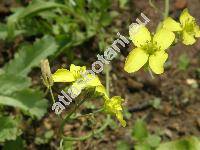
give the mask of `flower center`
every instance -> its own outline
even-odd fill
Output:
[[[146,53],[150,55],[154,54],[155,52],[160,50],[159,46],[157,45],[158,44],[152,41],[151,42],[147,42],[142,48],[143,48],[143,51],[144,49]]]
[[[81,77],[79,71],[73,71],[74,78],[77,80],[78,79]]]
[[[83,75],[85,71],[86,70],[81,69],[79,70],[73,70],[73,74],[75,79],[77,80],[83,77],[82,73]]]
[[[194,33],[195,23],[195,21],[194,20],[190,21],[188,19],[188,22],[185,22],[185,24],[183,28],[187,33],[192,34]]]
[[[82,67],[73,65],[71,66],[70,67],[70,73],[71,71],[73,75],[75,79],[76,80],[77,80],[83,77],[83,75],[86,71],[86,67],[84,66]]]

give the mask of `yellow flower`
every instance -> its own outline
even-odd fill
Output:
[[[75,66],[73,63],[70,67],[70,70],[64,69],[59,69],[54,73],[52,77],[53,77],[54,82],[72,82],[82,77],[82,74],[80,74],[86,72],[86,68],[85,66],[81,67],[79,66]]]
[[[166,18],[163,23],[163,28],[167,29],[167,30],[175,32],[179,32],[181,35],[183,44],[187,45],[191,45],[195,43],[196,41],[195,36],[196,38],[200,37],[200,27],[198,26],[196,21],[194,17],[189,14],[188,9],[185,9],[182,13],[179,19],[180,23],[178,22],[177,22],[170,17]]]
[[[122,108],[121,104],[123,100],[121,97],[116,96],[110,99],[109,100],[109,96],[107,95],[105,87],[102,85],[98,77],[98,76],[90,74],[89,73],[84,76],[83,75],[86,71],[86,67],[84,66],[85,67],[76,66],[72,64],[70,67],[70,70],[64,69],[58,69],[52,76],[53,81],[56,82],[65,82],[72,83],[71,89],[72,95],[73,96],[75,97],[78,96],[83,89],[91,88],[95,88],[95,90],[98,94],[102,96],[104,100],[104,104],[105,112],[112,114],[115,114],[117,118],[123,126],[126,126],[126,122],[124,119],[123,121]]]
[[[118,96],[115,96],[110,99],[106,99],[104,105],[104,109],[106,113],[114,114],[117,118],[123,127],[127,126],[126,125],[126,122],[123,118],[122,110],[123,110],[121,105],[122,105],[123,100],[122,98]]]
[[[168,54],[164,50],[168,49],[173,42],[175,38],[175,34],[172,32],[165,29],[162,29],[157,32],[154,36],[152,36],[146,27],[142,25],[141,25],[136,28],[132,27],[129,32],[130,36],[130,38],[134,44],[138,48],[133,49],[129,54],[126,60],[124,69],[129,73],[132,73],[137,71],[143,66],[147,63],[148,63],[153,72],[157,74],[160,74],[164,72],[164,70],[163,66],[168,57]]]
[[[83,74],[86,73],[86,68],[85,66],[81,67],[79,66],[75,66],[73,63],[70,67],[70,70],[64,69],[58,69],[52,76],[53,81],[56,82],[65,82],[72,83],[72,91],[74,94],[78,94],[79,92],[80,91],[86,88],[91,88],[95,87],[95,89],[99,94],[103,94],[103,96],[107,97],[104,86],[102,85],[100,80],[99,80],[98,76],[87,73],[85,77],[84,78]]]

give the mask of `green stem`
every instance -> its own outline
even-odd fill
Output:
[[[105,67],[106,81],[106,91],[109,98],[110,95],[110,90],[109,92],[110,82],[110,70],[109,65],[106,65]]]
[[[83,117],[90,116],[103,111],[104,109],[105,108],[101,108],[91,113],[86,114],[82,115],[78,115],[72,118],[73,119],[79,118]]]
[[[70,118],[74,113],[75,112],[77,108],[79,108],[81,104],[85,102],[85,101],[89,99],[84,99],[80,101],[81,102],[74,106],[76,107],[71,111],[70,112],[64,119],[61,124],[60,131],[62,134],[63,132],[64,126],[65,124]]]
[[[49,94],[49,89],[47,87],[44,92],[44,96],[47,96],[48,92]]]
[[[169,15],[169,0],[165,0],[165,11],[163,16],[165,20]]]
[[[51,86],[47,89],[49,89],[52,99],[53,104],[56,102],[54,97],[53,92]],[[63,119],[61,115],[57,115],[60,117],[58,118],[62,120]]]
[[[95,135],[101,133],[102,131],[106,129],[110,122],[111,121],[110,116],[111,115],[108,115],[104,124],[102,125],[104,126],[102,126],[98,129],[84,136],[78,137],[63,137],[64,140],[71,141],[83,141],[90,138]]]
[[[107,115],[107,118],[105,122],[102,127],[95,131],[90,132],[88,135],[82,136],[77,138],[73,137],[64,137],[63,136],[64,140],[73,141],[82,141],[87,139],[93,136],[93,135],[101,133],[102,131],[106,129],[110,122],[110,115]],[[64,126],[65,124],[70,118],[74,113],[78,107],[81,107],[79,106],[87,100],[88,99],[83,99],[85,100],[82,100],[79,104],[75,106],[74,110],[71,111],[64,119],[61,124],[60,132],[64,133],[63,132]],[[109,65],[107,65],[105,66],[106,80],[106,89],[108,96],[109,96],[110,91],[109,93],[110,77],[110,70]],[[101,109],[96,112],[97,113],[103,111],[103,109]],[[94,113],[89,113],[91,114],[87,114],[87,115],[91,115]],[[80,115],[79,117],[81,117]]]
[[[152,79],[156,79],[155,78],[150,67],[148,69],[150,75]]]
[[[110,115],[107,115],[107,118],[103,125],[98,129],[94,131],[93,131],[88,134],[84,136],[78,137],[63,137],[64,140],[73,141],[83,141],[90,138],[95,135],[100,133],[104,130],[106,129],[109,124],[111,119]],[[109,93],[110,77],[110,70],[109,65],[107,65],[105,66],[106,82],[106,90],[109,97],[110,91]],[[63,128],[65,123],[70,117],[74,112],[75,111],[71,111],[65,118],[62,123],[61,126],[62,132],[63,130]],[[99,109],[101,110],[96,111],[96,113],[103,111],[103,109]],[[81,102],[82,103],[77,106],[78,107],[85,101]],[[89,113],[91,114],[87,114],[87,115],[91,115],[94,113]],[[76,111],[76,108],[75,109]]]
[[[55,101],[54,96],[52,90],[52,89],[50,85],[49,89],[52,99],[54,105]]]
[[[64,51],[68,50],[69,48],[77,46],[83,43],[92,37],[96,34],[96,32],[93,34],[88,35],[82,39],[78,39],[80,40],[74,42],[68,43],[59,49],[54,55],[52,59],[57,58],[55,57],[59,57],[57,56]]]
[[[153,0],[149,0],[149,2],[150,6],[156,10],[157,12],[158,10],[158,9],[154,4],[152,1]]]

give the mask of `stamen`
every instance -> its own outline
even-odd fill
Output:
[[[150,55],[151,55],[155,53],[155,52],[160,50],[161,49],[158,45],[158,44],[154,42],[153,44],[153,41],[147,41],[149,42],[145,42],[147,43],[141,47],[145,50],[145,52]]]

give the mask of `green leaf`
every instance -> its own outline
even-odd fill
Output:
[[[14,141],[7,141],[4,145],[3,150],[12,150],[14,146],[15,150],[25,150],[24,146],[24,142],[21,137],[19,137]]]
[[[135,148],[135,150],[152,150],[150,146],[151,145],[145,144],[139,144],[141,145],[137,145],[133,148]]]
[[[67,5],[63,5],[58,3],[53,2],[49,2],[41,0],[34,0],[26,7],[22,7],[15,9],[15,11],[10,17],[9,15],[7,24],[8,28],[8,38],[12,38],[14,37],[15,29],[17,25],[18,22],[23,19],[34,16],[41,12],[57,8],[61,8],[62,9],[70,14],[73,14],[75,17],[76,15]]]
[[[189,137],[187,138],[186,138],[179,140],[174,141],[161,144],[156,150],[199,150],[200,148],[200,142],[198,138],[196,137]]]
[[[130,0],[119,0],[120,9],[121,7],[122,9],[126,7],[126,6],[129,1]]]
[[[151,147],[155,147],[159,146],[160,142],[161,142],[161,138],[159,136],[155,135],[149,135],[146,140],[146,141]]]
[[[0,104],[3,105],[17,107],[21,109],[25,112],[29,114],[30,116],[35,117],[39,119],[46,113],[48,104],[46,100],[42,98],[43,96],[41,92],[39,91],[27,89],[25,90],[24,90],[17,92],[11,96],[8,96],[0,95]]]
[[[5,24],[0,23],[0,39],[5,40],[7,36],[7,28]]]
[[[47,2],[40,0],[33,0],[35,1],[31,1],[33,2],[29,4],[28,7],[27,7],[21,11],[22,12],[18,15],[18,19],[22,19],[23,18],[32,16],[38,14],[40,12],[56,8],[64,8],[68,10],[70,9],[66,6],[58,3],[52,2]]]
[[[130,150],[130,147],[128,143],[124,141],[117,141],[117,143],[116,150]]]
[[[14,14],[10,15],[7,19],[7,36],[8,40],[11,40],[14,36],[15,38],[15,32],[16,32],[15,28],[15,24],[17,23],[19,16],[24,9],[25,8],[21,7],[19,8],[18,8],[14,10]]]
[[[49,143],[52,138],[53,138],[54,132],[53,130],[48,130],[50,131],[47,131],[43,134],[35,138],[35,142],[33,143],[36,143],[38,145],[45,144]]]
[[[60,143],[60,148],[58,149],[63,150],[74,150],[73,142],[74,143],[73,141],[69,141],[65,140],[62,139]]]
[[[8,95],[13,93],[14,92],[22,90],[30,86],[31,84],[31,82],[29,78],[27,78],[19,76],[7,74],[6,75],[5,73],[0,75],[0,96],[1,94],[6,95]]]
[[[160,98],[157,98],[153,99],[151,102],[150,100],[150,104],[153,108],[158,109],[161,107],[161,99]]]
[[[140,142],[141,142],[148,136],[148,132],[146,124],[142,119],[138,119],[135,124],[133,128],[132,134],[134,139]]]
[[[186,70],[188,68],[190,61],[190,60],[187,54],[186,53],[182,54],[179,58],[179,62],[178,66],[180,70]]]
[[[103,26],[109,26],[107,25],[111,24],[113,18],[111,18],[113,17],[107,14],[109,13],[105,12],[102,12],[101,16],[100,21]]]
[[[16,74],[22,76],[26,76],[31,70],[31,68],[38,66],[41,60],[52,54],[57,51],[57,45],[53,37],[49,36],[45,36],[41,39],[37,40],[36,41],[33,45],[28,45],[24,46],[20,49],[18,53],[16,53],[14,59],[9,62],[4,68],[4,71],[9,74]]]
[[[18,123],[19,122],[12,117],[8,117],[4,116],[2,117],[0,117],[0,142],[5,142],[7,140],[15,140],[17,137],[18,136],[21,134],[21,130],[17,127]]]

